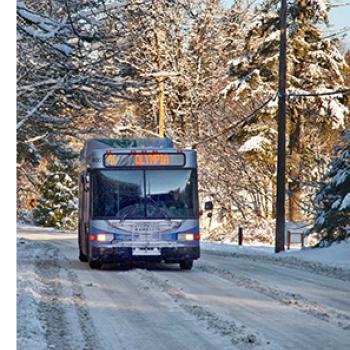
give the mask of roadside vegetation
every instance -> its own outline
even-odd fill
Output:
[[[272,242],[274,235],[276,184],[277,104],[279,36],[279,1],[263,1],[237,0],[227,9],[220,0],[169,0],[153,1],[57,0],[43,1],[17,0],[17,57],[18,61],[17,94],[17,202],[19,219],[57,228],[72,229],[76,226],[78,157],[85,139],[93,137],[157,137],[160,87],[165,86],[165,134],[172,139],[177,147],[197,148],[199,161],[200,202],[212,200],[214,204],[213,217],[209,219],[203,215],[202,222],[207,238],[214,240],[233,240],[239,227],[244,227],[249,240]],[[350,86],[350,55],[338,36],[325,33],[320,26],[328,22],[328,1],[312,0],[307,2],[290,1],[288,21],[288,68],[287,177],[287,221],[306,222],[328,242],[349,237],[350,224],[350,95],[342,92],[324,96],[318,94],[347,90]],[[168,76],[159,78],[165,71]]]

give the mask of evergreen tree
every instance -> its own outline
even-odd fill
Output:
[[[343,137],[341,144],[336,148],[336,157],[332,162],[330,171],[325,176],[326,183],[319,191],[315,200],[317,216],[316,215],[315,230],[322,233],[323,238],[323,242],[331,242],[338,239],[343,239],[350,235],[350,127]]]
[[[303,184],[319,180],[339,131],[346,125],[346,118],[348,111],[343,95],[334,95],[299,98],[290,98],[288,102],[288,146],[289,150],[288,167],[289,221],[298,221],[302,219],[300,211],[303,199],[302,192],[312,191],[301,188]],[[327,92],[345,88],[344,73],[348,67],[337,47],[337,41],[321,37],[320,23],[326,23],[328,6],[325,2],[316,0],[309,1],[289,0],[288,31],[288,92],[308,93]],[[225,98],[238,101],[265,100],[276,95],[278,87],[279,27],[279,0],[266,1],[256,9],[253,20],[248,24],[244,55],[230,62],[229,76],[230,82],[222,92]],[[271,145],[276,145],[277,109],[277,98],[268,104],[237,133],[235,140],[242,145],[258,139],[263,141],[258,151],[265,164],[270,164],[271,170],[268,174],[263,166],[261,172],[267,180],[274,179],[275,152],[271,152]],[[254,162],[257,169],[261,169],[259,159],[252,158],[252,151],[244,152],[248,162]]]
[[[62,229],[76,229],[77,213],[77,204],[78,188],[76,183],[70,175],[71,171],[70,167],[57,160],[53,164],[48,167],[47,176],[41,187],[42,196],[38,201],[38,205],[33,211],[33,218],[35,223],[47,227],[52,227]]]

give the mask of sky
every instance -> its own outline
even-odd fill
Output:
[[[348,30],[346,37],[342,40],[347,48],[350,48],[350,0],[332,0],[329,2],[333,5],[347,4],[346,6],[336,7],[332,7],[329,12],[329,23],[330,27],[328,29],[332,31],[336,30],[340,30],[345,27],[348,27],[349,31]],[[225,5],[230,6],[235,0],[223,0]]]
[[[344,41],[347,47],[350,48],[350,1],[332,1],[332,4],[337,4],[346,3],[349,5],[333,8],[331,9],[329,15],[329,22],[332,27],[332,29],[341,29],[345,27],[347,27],[349,30],[346,37]]]

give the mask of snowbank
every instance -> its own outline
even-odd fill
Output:
[[[298,258],[303,260],[316,262],[333,266],[350,269],[350,239],[337,243],[333,243],[330,247],[326,248],[307,248],[296,251],[289,252],[283,253],[289,256],[294,256]]]
[[[201,244],[202,250],[227,254],[236,254],[252,256],[263,256],[278,257],[278,259],[287,259],[294,258],[300,260],[298,261],[312,262],[327,266],[350,270],[350,239],[337,243],[333,243],[333,245],[327,248],[310,248],[310,247],[301,249],[293,248],[288,251],[282,252],[278,254],[274,254],[274,247],[265,245],[245,246],[240,246],[216,242],[202,242]]]
[[[39,304],[40,302],[42,291],[42,285],[35,273],[35,268],[32,263],[33,262],[32,257],[40,253],[37,247],[31,242],[20,238],[17,243],[17,349],[28,349],[45,350],[47,347],[45,336],[45,331],[40,320]]]

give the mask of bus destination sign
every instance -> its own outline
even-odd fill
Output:
[[[142,154],[105,154],[104,159],[104,163],[105,167],[126,167],[149,166],[168,166],[183,167],[185,164],[185,155],[181,153],[163,154],[144,153]]]

